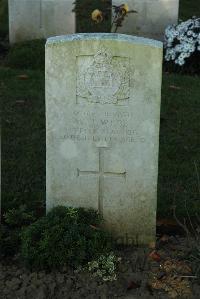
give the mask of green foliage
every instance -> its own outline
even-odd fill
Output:
[[[1,250],[0,255],[2,257],[13,255],[17,253],[18,253],[20,247],[21,241],[21,232],[22,228],[34,222],[39,215],[40,214],[36,215],[36,210],[32,209],[28,206],[24,204],[14,208],[10,209],[8,209],[8,211],[3,214],[2,225],[0,231],[0,246]]]
[[[75,6],[74,10],[76,13],[76,31],[77,33],[86,32],[110,32],[111,28],[111,0],[100,1],[98,0],[76,0],[75,2]],[[92,12],[96,9],[97,9],[103,12],[104,17],[103,21],[99,23],[95,23],[91,18],[91,16]]]
[[[91,210],[87,211],[83,209],[78,209],[62,207],[61,206],[55,208],[45,216],[25,229],[22,234],[22,242],[21,255],[28,267],[39,269],[47,269],[56,268],[64,265],[77,266],[84,264],[98,256],[108,251],[111,247],[109,235],[101,229],[95,227],[101,223],[101,219],[97,213]]]
[[[8,226],[2,224],[0,227],[0,256],[1,258],[7,256],[13,255],[16,254],[19,249],[20,243],[20,230],[18,229],[9,229]]]
[[[4,215],[5,223],[11,227],[21,227],[25,225],[28,225],[36,220],[35,215],[34,217],[34,212],[27,209],[26,205],[20,205],[18,209],[14,208],[7,211]]]
[[[31,41],[28,41],[14,44],[10,49],[8,54],[6,58],[7,62],[6,64],[11,67],[16,68],[25,69],[44,70],[45,66],[45,40],[35,40]]]

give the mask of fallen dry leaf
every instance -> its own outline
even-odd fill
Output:
[[[155,249],[156,247],[156,243],[154,242],[150,242],[148,247],[151,249]]]
[[[181,88],[181,87],[173,85],[168,86],[171,88],[169,89],[180,90]]]
[[[163,218],[165,219],[158,219],[156,225],[159,226],[163,226],[161,225],[168,226],[177,226],[177,222],[175,220],[171,219]]]
[[[136,289],[140,287],[140,284],[138,282],[130,281],[128,285],[127,290]]]
[[[152,251],[149,255],[150,258],[157,262],[159,262],[161,259],[161,257],[156,251],[155,249],[154,251]]]
[[[16,103],[21,104],[25,103],[25,101],[23,100],[17,100]]]
[[[96,230],[100,230],[101,229],[93,225],[90,225],[91,228]]]
[[[157,279],[159,280],[163,279],[166,275],[166,273],[164,272],[158,272],[157,275]]]
[[[169,241],[169,236],[165,234],[160,238],[161,243],[162,242],[165,243]]]
[[[169,297],[172,298],[189,298],[187,297],[191,295],[191,290],[189,282],[187,279],[182,279],[181,277],[177,277],[170,275],[169,276],[165,276],[162,280],[155,278],[153,280],[150,284],[153,290],[154,289],[159,290],[163,290],[168,293]]]
[[[178,261],[171,259],[166,260],[164,263],[162,263],[161,267],[166,273],[173,272],[181,274],[190,274],[192,271],[190,267],[183,261]]]
[[[29,78],[29,76],[25,74],[20,75],[16,76],[19,78],[17,79],[25,80]]]

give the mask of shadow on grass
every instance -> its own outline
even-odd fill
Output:
[[[16,208],[23,203],[31,209],[38,209],[38,213],[44,208],[45,202],[45,113],[44,90],[44,72],[40,71],[26,71],[14,70],[7,68],[0,68],[0,78],[1,84],[0,95],[2,115],[2,208],[3,212],[11,208]]]

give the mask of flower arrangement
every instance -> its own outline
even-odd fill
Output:
[[[76,16],[76,31],[77,33],[86,32],[110,32],[111,16],[111,14],[112,0],[75,0],[74,3],[74,7],[72,11],[75,12]]]
[[[122,24],[125,18],[126,17],[131,13],[137,13],[137,11],[133,10],[129,10],[129,8],[127,4],[122,4],[118,6],[113,5],[112,7],[114,11],[113,22],[112,20],[111,31],[112,31],[114,26],[114,32],[117,32],[118,27],[122,27]]]
[[[126,17],[127,17],[129,13],[137,13],[137,11],[133,10],[129,10],[129,8],[127,4],[122,4],[118,6],[114,5],[112,7],[114,14],[113,13],[113,18],[111,26],[111,31],[117,32],[118,27],[122,27],[122,24],[125,18]],[[103,21],[104,20],[104,16],[103,12],[98,9],[96,9],[92,12],[91,16],[92,20],[97,23],[99,23]]]
[[[172,62],[178,66],[183,68],[183,66],[193,73],[200,73],[200,18],[194,17],[184,22],[182,22],[177,25],[171,25],[166,28],[165,33],[164,39],[165,59],[166,62]]]
[[[117,32],[118,28],[121,27],[126,17],[131,13],[138,13],[134,10],[130,10],[128,5],[126,3],[117,6],[112,4],[112,0],[75,0],[74,7],[72,11],[76,13],[76,33],[83,32]]]

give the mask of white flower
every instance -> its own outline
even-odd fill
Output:
[[[189,36],[193,35],[193,31],[189,30],[187,33],[188,36],[189,34]]]
[[[200,18],[198,18],[192,17],[194,18],[188,20],[177,25],[171,25],[166,28],[165,33],[164,43],[165,51],[165,60],[168,61],[172,60],[173,61],[180,66],[184,64],[186,59],[190,57],[192,53],[196,51],[200,51]]]

